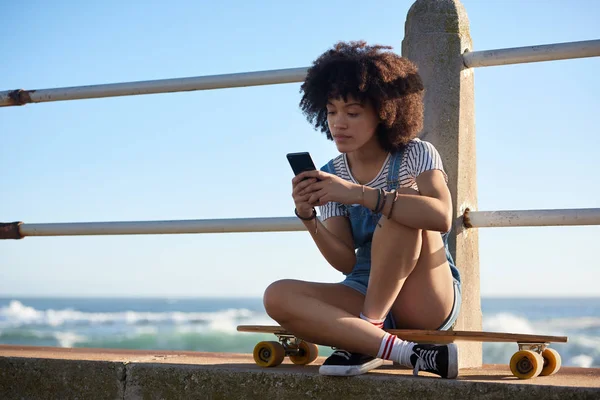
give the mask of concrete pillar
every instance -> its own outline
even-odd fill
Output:
[[[480,287],[478,233],[476,229],[463,230],[461,215],[467,207],[475,211],[477,204],[475,126],[473,70],[465,67],[462,60],[462,53],[472,49],[468,18],[464,7],[459,0],[417,0],[409,10],[405,25],[405,37],[402,43],[402,55],[416,63],[425,85],[425,112],[424,129],[420,137],[434,144],[441,154],[449,180],[449,185],[453,200],[455,220],[452,235],[449,239],[450,250],[462,275],[463,285],[463,298],[462,309],[454,330],[482,330]],[[460,368],[479,367],[482,363],[482,343],[459,343]]]

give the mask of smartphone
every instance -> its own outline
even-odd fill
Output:
[[[293,171],[295,175],[297,175],[304,171],[317,170],[310,155],[308,152],[299,152],[297,153],[291,153],[287,154],[287,158]]]

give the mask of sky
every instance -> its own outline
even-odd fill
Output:
[[[0,221],[32,223],[237,218],[294,216],[291,189],[292,172],[284,154],[308,150],[319,167],[338,154],[334,144],[312,129],[298,108],[300,83],[279,85],[46,103],[0,108]],[[314,1],[292,2],[268,1],[118,1],[88,2],[0,1],[4,35],[0,43],[0,90],[48,88],[305,67],[339,40],[357,40],[390,45],[400,54],[406,15],[413,1]],[[271,281],[284,278],[337,282],[343,277],[325,262],[306,232],[55,237],[35,237],[0,241],[0,296],[148,296],[155,297],[260,296]],[[479,211],[600,207],[598,167],[600,91],[600,57],[475,69],[475,91],[478,207]],[[600,295],[599,226],[479,228],[481,288],[482,297],[551,297]],[[464,0],[475,51],[585,40],[600,39],[600,1]]]

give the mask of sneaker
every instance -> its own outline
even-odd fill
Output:
[[[419,370],[436,374],[443,378],[452,379],[456,378],[458,374],[458,347],[453,343],[446,345],[429,345],[415,344],[413,348],[413,353],[410,357],[411,364],[414,366],[413,374],[417,377]]]
[[[382,365],[385,360],[357,353],[353,353],[342,350],[335,350],[324,362],[319,369],[319,373],[323,375],[340,376],[353,376],[363,374]]]

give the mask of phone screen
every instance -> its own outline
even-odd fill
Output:
[[[295,175],[297,175],[305,171],[316,170],[316,168],[309,153],[307,152],[301,152],[297,153],[292,153],[286,154],[291,167]]]

